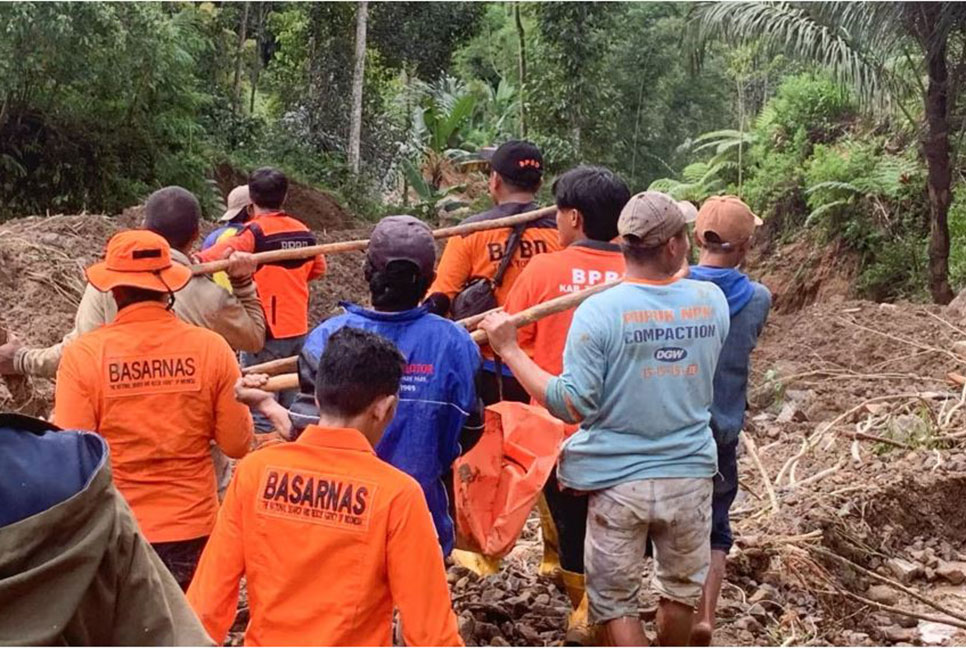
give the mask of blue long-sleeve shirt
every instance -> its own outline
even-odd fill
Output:
[[[714,394],[711,425],[716,442],[723,445],[735,443],[743,426],[746,408],[750,357],[767,320],[771,304],[771,293],[761,283],[753,282],[738,270],[699,266],[693,266],[689,275],[696,280],[712,282],[724,291],[731,309],[731,322],[730,331],[720,355],[714,381]]]
[[[658,284],[627,279],[623,284],[587,299],[576,311],[565,346],[563,375],[551,379],[547,391],[548,410],[568,422],[580,422],[580,429],[564,443],[557,474],[562,485],[578,490],[593,491],[640,479],[695,477],[712,477],[717,470],[716,451],[710,428],[713,376],[720,351],[729,331],[729,309],[722,291],[712,284],[684,279]]]
[[[319,359],[331,334],[345,326],[374,332],[393,342],[407,361],[400,388],[397,412],[375,449],[378,456],[416,479],[423,489],[444,553],[450,554],[454,541],[454,526],[449,514],[449,501],[442,479],[460,453],[460,434],[469,416],[477,410],[476,378],[481,362],[479,348],[464,328],[451,321],[430,313],[426,307],[399,312],[381,312],[366,309],[352,303],[341,303],[347,313],[326,320],[309,334],[299,360],[301,393],[292,408],[295,427],[302,428],[318,416],[314,395],[314,378]]]

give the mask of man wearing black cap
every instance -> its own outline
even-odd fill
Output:
[[[431,296],[427,301],[434,312],[445,314],[449,311],[455,320],[504,304],[514,282],[531,258],[538,254],[560,250],[555,218],[551,215],[515,228],[492,229],[449,239],[437,269],[436,279],[429,290]],[[544,167],[541,153],[535,145],[526,141],[512,140],[503,144],[491,154],[484,153],[490,162],[489,192],[496,206],[488,211],[471,216],[464,223],[473,223],[505,217],[537,209],[535,196],[541,185]],[[498,381],[492,352],[484,348],[484,370],[481,382],[481,396],[487,405],[502,399],[529,402],[529,397],[507,370],[502,369],[502,384]]]
[[[431,313],[427,305],[419,305],[434,277],[436,250],[431,231],[425,223],[411,216],[392,216],[382,219],[371,234],[364,267],[373,309],[343,301],[344,314],[326,320],[309,334],[298,361],[300,392],[289,413],[271,398],[257,401],[262,413],[278,427],[289,427],[284,419],[290,416],[296,434],[319,419],[315,395],[316,369],[332,334],[346,326],[373,332],[393,342],[406,359],[396,415],[375,448],[379,457],[415,478],[423,489],[444,554],[448,556],[454,545],[454,532],[444,480],[461,451],[461,437],[464,432],[478,438],[481,425],[475,383],[480,364],[479,349],[462,326]],[[475,441],[467,436],[467,445]]]

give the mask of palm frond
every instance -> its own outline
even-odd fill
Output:
[[[836,208],[849,204],[849,200],[845,199],[841,199],[823,204],[811,212],[806,219],[805,226],[808,227],[812,225],[819,217]]]
[[[771,54],[783,53],[794,58],[815,62],[827,68],[838,81],[854,89],[865,105],[880,108],[890,103],[895,92],[897,82],[884,65],[880,57],[884,52],[881,43],[894,42],[898,37],[899,23],[885,23],[886,11],[868,9],[873,3],[840,3],[826,2],[806,3],[738,1],[740,2],[701,3],[692,14],[690,24],[692,39],[697,47],[703,47],[713,39],[721,38],[730,44],[756,42]],[[861,11],[869,11],[870,16],[863,16]]]
[[[864,193],[861,189],[852,183],[839,181],[825,181],[816,184],[806,189],[805,194],[809,195],[817,191],[827,190],[840,191],[844,191],[850,193]]]

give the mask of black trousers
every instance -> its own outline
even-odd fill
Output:
[[[589,497],[585,494],[578,494],[570,490],[560,490],[555,471],[553,471],[544,487],[544,495],[557,530],[561,567],[567,571],[580,574],[584,574],[584,543],[585,539]]]
[[[203,550],[208,540],[208,536],[182,541],[165,542],[152,544],[154,550],[183,590],[186,592],[192,580]]]
[[[484,369],[480,373],[479,385],[478,390],[484,405],[492,405],[502,400],[507,401],[529,403],[531,399],[528,393],[515,378],[504,376],[499,376],[495,373]],[[502,399],[500,397],[500,382],[502,382]]]

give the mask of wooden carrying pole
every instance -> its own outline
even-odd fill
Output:
[[[365,239],[348,241],[257,253],[254,255],[260,264],[310,258],[320,254],[332,254],[366,250],[369,240]],[[545,207],[539,209],[497,219],[488,220],[438,229],[432,232],[434,239],[441,239],[459,235],[465,235],[487,230],[515,226],[519,224],[530,222],[555,213],[557,207]],[[226,270],[229,264],[227,258],[190,266],[194,275],[208,274]]]
[[[298,356],[290,356],[246,367],[242,369],[242,374],[265,374],[271,376],[297,371]],[[498,307],[460,320],[459,319],[456,323],[470,330],[474,329],[487,315],[500,309]]]
[[[599,285],[582,291],[561,296],[526,309],[510,317],[511,323],[517,328],[533,323],[545,317],[574,308],[591,296],[618,285],[620,280]],[[272,392],[299,388],[298,374],[290,373],[271,377],[261,389]],[[481,328],[470,333],[473,340],[479,344],[486,343],[486,333]],[[474,316],[481,319],[489,312],[482,315]]]

